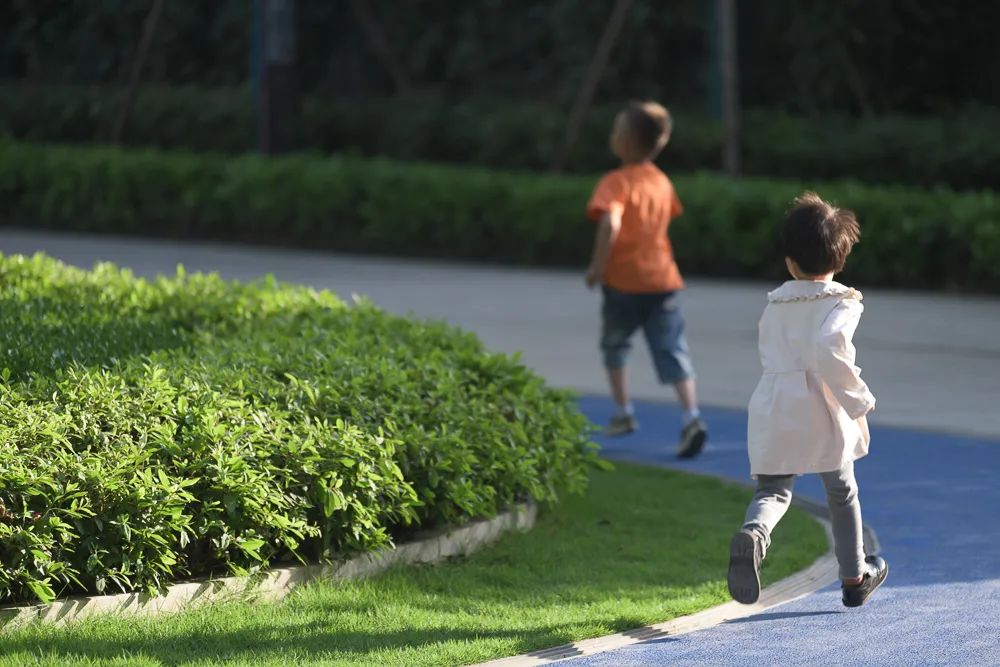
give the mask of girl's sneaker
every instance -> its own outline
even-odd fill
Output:
[[[732,537],[730,548],[730,560],[728,574],[728,585],[729,591],[734,600],[743,604],[753,604],[759,599],[761,588],[759,574],[764,552],[760,536],[754,531],[748,528],[743,528]]]
[[[842,584],[842,600],[845,607],[858,607],[864,604],[871,595],[883,584],[887,577],[889,568],[887,562],[879,556],[868,556],[865,560],[869,567],[869,571],[865,573],[861,583],[857,585],[850,585]]]

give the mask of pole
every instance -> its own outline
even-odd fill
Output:
[[[293,150],[297,144],[299,105],[299,94],[297,73],[296,36],[297,13],[295,0],[251,0],[254,4],[254,33],[252,43],[252,72],[257,109],[258,149],[264,154],[275,154]]]
[[[736,0],[717,0],[718,34],[720,49],[721,91],[723,138],[722,158],[724,171],[733,178],[741,173],[741,154],[740,145],[741,141],[737,30]]]

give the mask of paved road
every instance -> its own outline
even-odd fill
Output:
[[[975,667],[1000,665],[1000,486],[995,478],[1000,467],[1000,441],[875,426],[871,454],[857,464],[864,520],[874,527],[891,569],[888,582],[864,608],[849,610],[842,607],[838,588],[832,587],[771,611],[700,632],[640,644],[603,654],[566,661],[568,667],[651,665],[800,666],[866,665],[882,667],[936,666]],[[643,429],[631,437],[605,442],[605,453],[613,457],[747,479],[745,412],[712,408],[707,414],[712,430],[711,448],[696,462],[679,464],[668,455],[679,416],[675,407],[645,402],[637,406]],[[607,399],[585,398],[584,411],[598,424],[606,419],[611,406]],[[824,497],[817,477],[800,478],[797,491],[816,500]],[[781,540],[780,524],[774,540]]]
[[[867,608],[845,611],[833,589],[760,615],[693,634],[655,641],[568,663],[582,665],[1000,665],[1000,483],[1000,300],[869,291],[858,344],[866,376],[881,400],[873,428],[872,455],[858,465],[865,519],[876,528],[892,570],[889,582]],[[281,279],[333,289],[343,295],[361,291],[389,310],[445,319],[478,332],[492,348],[524,354],[524,360],[556,384],[594,393],[605,392],[594,347],[597,298],[581,289],[579,276],[570,273],[461,267],[283,251],[49,235],[0,229],[0,251],[28,253],[40,250],[82,266],[109,259],[145,275],[171,271],[178,262],[193,270],[214,270],[229,278],[248,278],[271,272]],[[723,407],[706,410],[712,430],[711,446],[702,458],[684,468],[746,479],[744,404],[758,376],[753,330],[768,286],[698,281],[688,292],[686,309],[704,402]],[[636,436],[606,444],[609,455],[669,465],[678,416],[673,406],[649,401],[638,404],[644,429]],[[636,372],[636,394],[648,399],[665,396],[647,372]],[[603,422],[610,407],[606,399],[584,398],[582,407],[593,420]],[[805,478],[799,491],[817,499],[823,495],[815,479]],[[648,357],[640,349],[636,362],[643,365]],[[963,432],[981,437],[947,435],[943,432]]]
[[[189,270],[216,271],[227,278],[246,279],[272,272],[279,279],[331,289],[344,296],[360,292],[390,311],[448,320],[478,333],[492,349],[523,353],[524,360],[554,384],[602,394],[606,391],[596,348],[598,296],[584,289],[578,273],[461,266],[351,257],[294,251],[50,234],[0,229],[0,253],[29,253],[42,251],[86,268],[99,260],[111,260],[144,275],[173,272],[179,262]],[[873,423],[1000,437],[1000,299],[911,294],[866,290],[866,311],[857,340],[866,377],[880,400]],[[683,300],[702,398],[708,404],[743,409],[757,380],[756,325],[769,285],[694,280]],[[644,346],[636,346],[634,384],[635,396],[648,399],[671,398],[655,382]]]

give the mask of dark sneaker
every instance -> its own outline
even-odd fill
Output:
[[[639,426],[637,421],[634,415],[619,415],[612,418],[609,424],[604,430],[604,435],[612,437],[618,437],[630,434],[638,430]]]
[[[763,557],[763,549],[759,536],[752,530],[743,528],[733,536],[730,546],[730,560],[728,574],[728,585],[729,591],[734,600],[743,604],[754,604],[759,598],[761,589],[759,575],[760,568]]]
[[[700,419],[694,419],[681,431],[681,437],[677,453],[677,457],[683,459],[689,459],[697,457],[702,451],[708,438],[708,431],[704,422]]]
[[[842,600],[845,607],[858,607],[864,604],[874,591],[882,585],[887,577],[889,568],[887,562],[879,556],[868,556],[865,560],[869,567],[869,571],[863,577],[862,583],[853,586],[842,584]]]

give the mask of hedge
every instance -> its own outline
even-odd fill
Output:
[[[490,515],[520,500],[555,501],[563,492],[580,492],[597,457],[587,440],[588,426],[569,395],[545,388],[542,380],[509,357],[487,352],[475,337],[440,324],[391,317],[362,301],[350,308],[331,294],[264,281],[252,284],[228,283],[215,276],[178,274],[149,282],[105,263],[85,272],[44,257],[0,256],[0,328],[5,358],[0,376],[0,601],[45,600],[70,592],[155,591],[176,578],[222,572],[251,573],[274,561],[327,559],[384,546],[419,529]]]
[[[832,113],[809,118],[761,109],[749,109],[744,116],[744,168],[749,175],[826,179],[849,178],[879,184],[949,185],[965,189],[990,188],[1000,182],[1000,145],[992,139],[1000,130],[1000,114],[995,110],[969,108],[946,117],[884,116],[858,119]],[[469,99],[459,102],[426,96],[335,100],[307,96],[299,131],[303,147],[326,152],[348,152],[401,159],[468,163],[500,168],[546,169],[564,132],[567,110],[559,105],[503,99]],[[128,145],[216,152],[245,152],[253,147],[255,129],[252,100],[248,92],[238,89],[187,88],[146,88],[139,94],[126,136]],[[28,86],[0,85],[0,134],[23,140],[90,143],[107,141],[122,97],[120,89],[71,86]],[[671,169],[715,169],[719,168],[721,133],[718,123],[702,114],[676,109],[676,132],[661,162]],[[611,165],[606,136],[616,107],[601,106],[588,115],[580,140],[568,166],[571,171],[589,173]]]
[[[281,158],[210,155],[0,143],[0,200],[7,224],[79,231],[264,242],[348,251],[556,266],[583,266],[589,253],[591,231],[582,214],[595,177],[560,177],[338,156],[301,155]],[[996,194],[865,186],[850,182],[805,182],[746,179],[736,181],[705,173],[673,175],[687,211],[671,228],[681,266],[688,274],[775,279],[783,277],[782,263],[776,255],[773,228],[792,198],[807,187],[858,212],[863,228],[863,240],[850,261],[847,278],[867,285],[1000,291],[1000,199]]]

